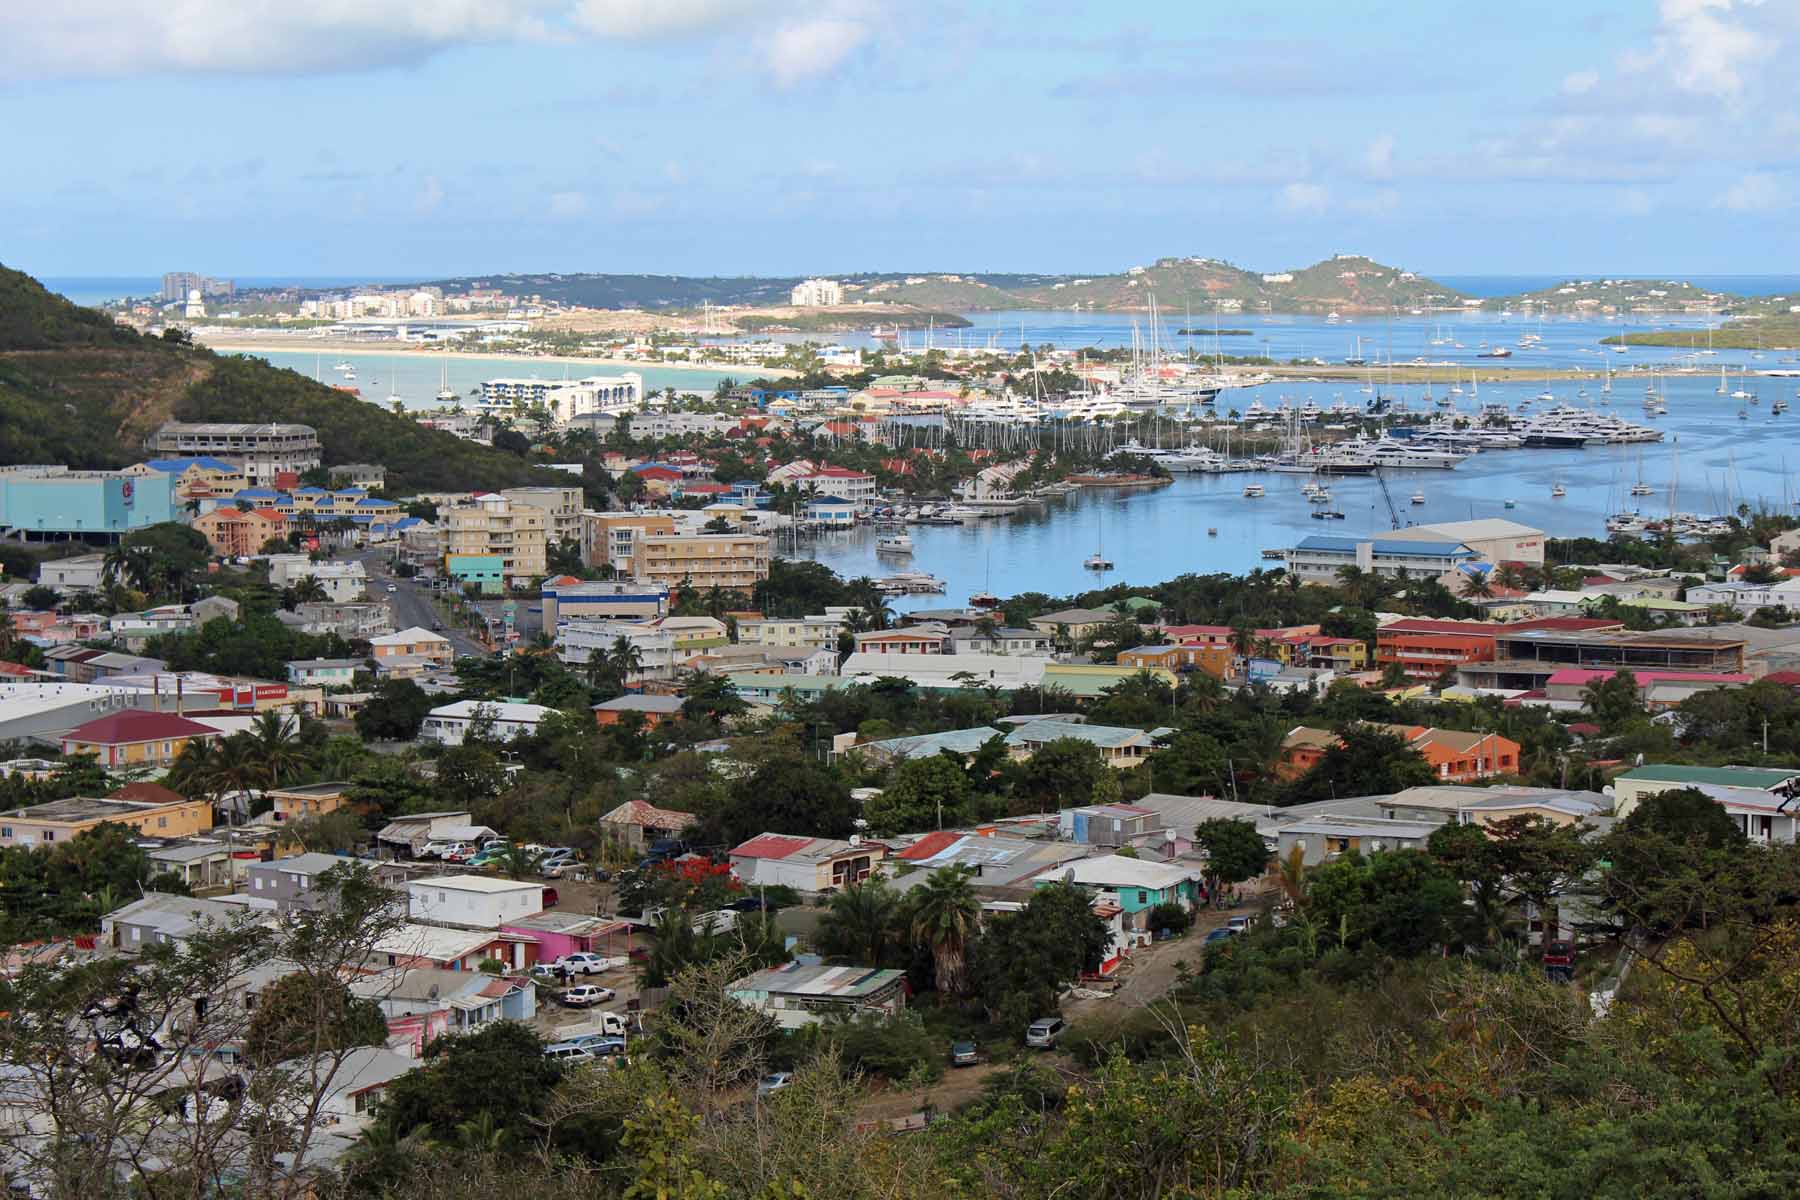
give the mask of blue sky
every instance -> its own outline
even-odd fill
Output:
[[[411,276],[529,270],[779,274],[877,269],[1104,271],[1170,254],[1215,255],[1268,271],[1351,250],[1431,273],[1795,272],[1794,189],[1800,164],[1800,5],[1791,0],[1674,0],[1233,4],[795,0],[61,0],[0,10],[0,118],[16,174],[0,194],[0,260],[43,275],[133,275],[180,268],[217,274]]]

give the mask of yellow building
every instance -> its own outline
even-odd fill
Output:
[[[770,567],[770,540],[767,536],[740,534],[651,534],[639,538],[633,565],[633,576],[640,580],[649,580],[675,588],[685,583],[702,592],[715,588],[747,592],[768,576]]]
[[[320,816],[341,809],[348,804],[349,783],[329,782],[266,791],[263,795],[272,802],[272,815],[275,822],[280,823]]]
[[[676,530],[675,519],[669,514],[585,511],[581,514],[580,535],[582,563],[588,567],[610,566],[619,575],[632,576],[639,537],[650,535],[673,535]]]
[[[80,834],[108,823],[124,824],[143,836],[165,838],[187,837],[204,833],[213,827],[211,802],[185,799],[161,803],[111,799],[74,798],[52,801],[0,814],[0,846],[52,846],[72,840]]]
[[[109,769],[128,767],[166,768],[171,766],[190,742],[216,740],[222,735],[214,728],[176,714],[128,708],[88,722],[72,730],[61,738],[61,750],[66,757],[92,755],[100,765]]]
[[[547,574],[547,543],[549,515],[544,509],[525,503],[514,504],[503,496],[484,493],[470,503],[441,513],[445,534],[445,561],[496,559],[500,575],[507,581],[525,581]]]

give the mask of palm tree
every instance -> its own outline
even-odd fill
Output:
[[[832,896],[828,909],[820,918],[816,937],[822,952],[855,964],[876,967],[884,963],[898,936],[897,922],[898,900],[886,883],[877,879],[864,883],[852,884]]]
[[[291,585],[292,594],[296,604],[325,602],[329,599],[329,595],[321,581],[314,575],[306,575]]]
[[[644,659],[642,648],[621,634],[615,641],[606,659],[622,680],[627,680],[633,675],[642,671]]]
[[[265,785],[270,779],[255,738],[239,732],[220,743],[211,776],[212,789],[215,796],[235,793],[238,799],[234,807],[240,808],[246,816],[250,806],[249,793]]]
[[[520,844],[508,844],[494,864],[500,872],[510,879],[518,880],[530,875],[536,875],[543,856],[542,852],[531,850]]]
[[[1520,589],[1526,580],[1519,565],[1511,562],[1502,562],[1492,574],[1494,582],[1507,589]]]
[[[1284,894],[1296,906],[1303,904],[1306,897],[1307,873],[1302,846],[1291,846],[1289,853],[1277,861],[1277,882]]]
[[[965,994],[967,988],[965,955],[967,944],[976,929],[980,908],[969,883],[972,872],[968,867],[955,866],[938,870],[915,893],[910,908],[910,933],[915,942],[928,946],[934,958],[936,983],[939,991],[954,996]]]
[[[261,757],[269,782],[274,783],[302,768],[307,757],[298,737],[297,718],[290,719],[289,715],[273,711],[266,711],[257,717],[248,733],[254,741],[256,753]]]
[[[1491,598],[1493,594],[1493,589],[1488,571],[1464,575],[1462,591],[1465,596],[1482,599]]]

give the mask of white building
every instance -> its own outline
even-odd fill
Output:
[[[65,595],[83,591],[99,591],[104,581],[104,555],[97,553],[44,562],[39,565],[37,581],[44,586],[52,588]]]
[[[1790,611],[1800,610],[1800,579],[1787,578],[1773,583],[1761,584],[1737,581],[1693,586],[1688,589],[1686,599],[1692,603],[1729,606],[1744,616],[1750,616],[1763,609],[1781,607]]]
[[[275,554],[267,556],[271,585],[278,588],[292,586],[307,578],[317,579],[330,603],[345,604],[366,599],[367,572],[361,561],[342,562],[329,560],[314,562],[306,554]]]
[[[419,739],[447,746],[461,746],[473,727],[485,724],[493,738],[503,741],[534,732],[541,721],[556,710],[543,706],[526,703],[465,700],[430,710],[421,727]]]
[[[564,621],[556,628],[554,644],[556,653],[561,662],[578,669],[587,665],[595,650],[609,655],[620,638],[639,652],[642,666],[628,677],[627,683],[648,679],[666,680],[675,678],[677,658],[674,633],[655,625],[624,621],[578,621]]]
[[[791,304],[796,307],[828,307],[841,305],[843,301],[843,291],[841,285],[835,281],[821,278],[809,278],[794,287],[791,292]]]
[[[483,382],[479,408],[510,411],[532,405],[542,405],[549,409],[558,425],[566,426],[580,418],[600,414],[634,413],[643,405],[644,391],[641,374],[628,372],[615,376],[595,376],[573,381],[530,378],[497,378]]]
[[[1489,562],[1541,566],[1544,562],[1545,532],[1513,521],[1497,518],[1479,519],[1416,525],[1379,535],[1389,540],[1461,543]]]
[[[502,879],[486,875],[464,874],[409,880],[406,885],[409,920],[477,929],[497,929],[505,922],[542,912],[544,887],[539,884]]]

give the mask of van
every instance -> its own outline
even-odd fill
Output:
[[[1066,1022],[1060,1016],[1037,1019],[1028,1028],[1025,1035],[1025,1044],[1029,1047],[1041,1049],[1051,1049],[1067,1028]]]
[[[547,1046],[543,1052],[545,1057],[566,1066],[588,1065],[597,1061],[596,1056],[588,1050],[571,1042],[562,1042]]]

